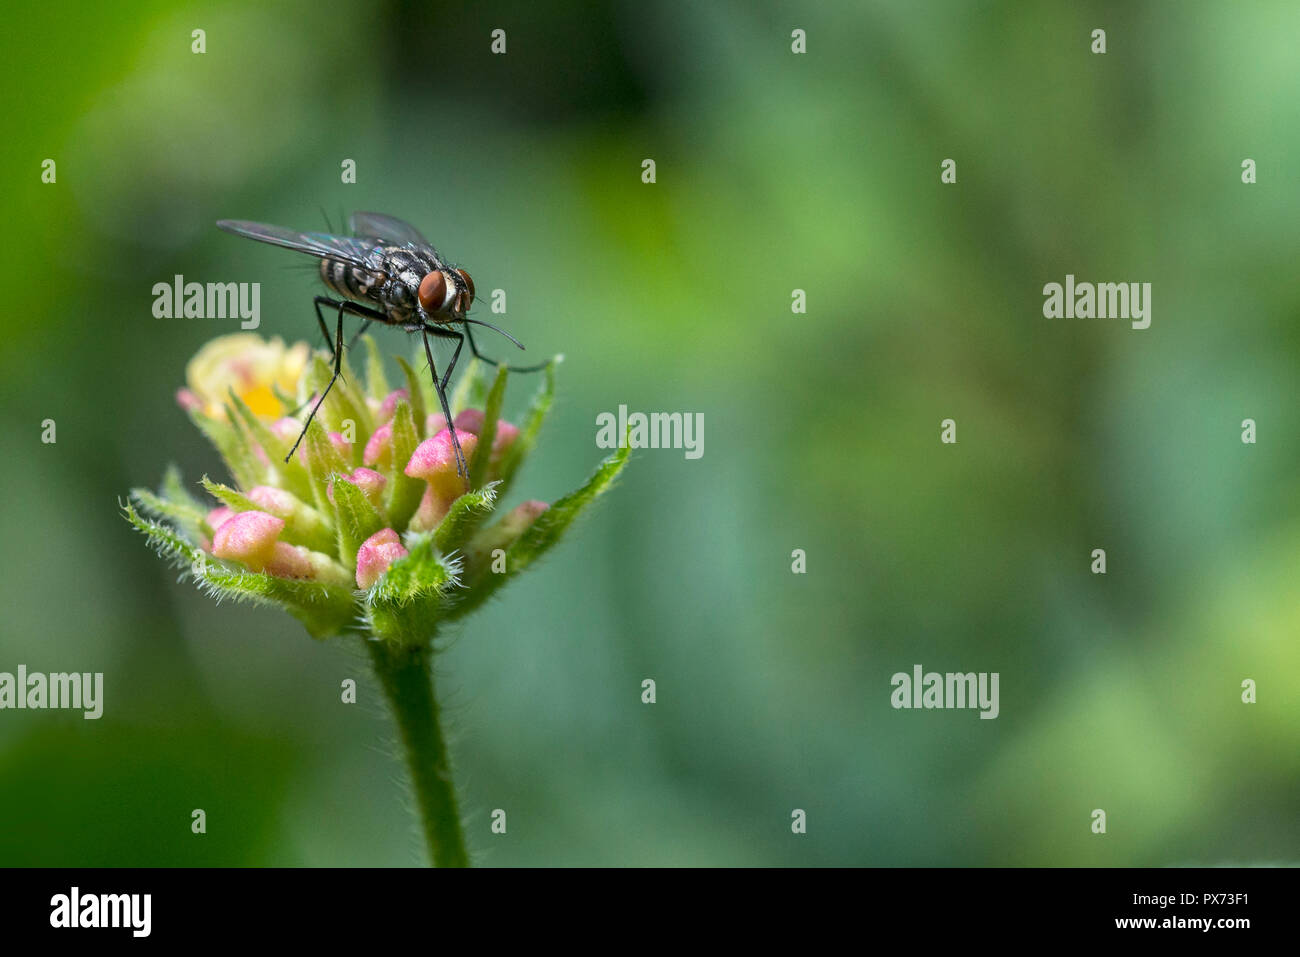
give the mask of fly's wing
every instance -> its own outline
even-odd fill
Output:
[[[414,246],[434,253],[435,258],[439,258],[433,246],[415,227],[404,221],[384,214],[369,212],[354,212],[350,218],[350,231],[358,237],[371,237],[393,245]]]
[[[361,237],[338,236],[324,233],[305,232],[267,224],[232,220],[220,220],[216,225],[222,230],[259,241],[306,253],[314,256],[339,260],[368,269],[367,255],[373,250],[373,243]]]

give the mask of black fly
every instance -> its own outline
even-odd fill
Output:
[[[320,278],[339,299],[317,295],[314,300],[318,322],[334,359],[333,376],[312,410],[285,461],[289,461],[340,372],[343,353],[343,318],[345,313],[365,319],[353,342],[375,321],[422,335],[434,387],[451,432],[459,472],[468,485],[468,471],[452,421],[445,390],[466,339],[474,356],[492,365],[499,364],[478,352],[469,324],[481,325],[502,333],[521,349],[525,347],[503,330],[465,315],[476,295],[468,272],[448,264],[418,230],[404,221],[383,214],[358,212],[349,219],[350,236],[300,231],[266,224],[233,220],[219,220],[216,225],[227,232],[313,255],[320,259]],[[444,375],[439,381],[428,336],[458,340]],[[321,310],[324,305],[338,310],[336,337],[332,339]],[[507,367],[513,372],[531,372],[545,367],[544,363],[526,368]]]

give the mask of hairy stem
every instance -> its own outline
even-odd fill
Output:
[[[376,672],[397,722],[425,838],[432,862],[437,867],[469,867],[469,862],[451,773],[449,756],[442,734],[431,668],[432,651],[428,646],[413,648],[396,647],[385,641],[366,641]]]

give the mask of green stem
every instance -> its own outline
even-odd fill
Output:
[[[469,862],[452,779],[448,752],[442,735],[430,663],[432,652],[429,647],[413,648],[396,647],[385,641],[367,640],[366,644],[371,654],[375,669],[397,722],[414,790],[418,810],[431,859],[435,867],[469,867]]]

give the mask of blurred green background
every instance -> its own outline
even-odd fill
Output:
[[[1300,859],[1300,509],[1296,508],[1299,206],[1294,3],[518,3],[36,4],[7,13],[4,283],[0,671],[105,671],[105,714],[0,711],[0,865],[407,865],[421,860],[388,720],[354,639],[317,643],[278,611],[211,603],[160,563],[120,516],[117,501],[176,461],[190,482],[222,468],[172,399],[190,355],[237,322],[153,318],[151,286],[171,279],[262,282],[262,334],[316,340],[310,299],[319,285],[294,255],[218,233],[214,220],[241,217],[316,230],[350,209],[384,210],[418,224],[486,290],[508,290],[506,325],[539,358],[563,351],[558,403],[515,496],[555,499],[596,465],[595,415],[618,409],[703,412],[706,453],[638,452],[618,487],[544,564],[447,637],[438,665],[472,847],[487,865],[1140,865]],[[890,708],[891,674],[924,668],[1001,673],[1001,717]],[[1042,288],[1065,277],[1153,283],[1153,325],[1042,318]],[[517,378],[507,402],[516,415],[536,381]],[[359,705],[339,703],[346,677],[362,681]],[[508,834],[489,834],[491,809],[508,811]],[[489,54],[489,31],[507,30],[507,55]],[[1094,547],[1107,548],[1109,574],[1089,573]],[[957,420],[958,445],[940,445],[939,423]],[[1107,810],[1107,835],[1089,833],[1092,808]],[[793,288],[808,290],[808,314],[790,314]],[[1243,158],[1257,160],[1259,184],[1240,183]],[[1258,704],[1240,703],[1243,678],[1259,682]],[[791,809],[807,810],[808,834],[791,834]],[[807,30],[808,54],[790,53],[792,29]],[[1258,445],[1239,441],[1245,417],[1258,421]],[[1107,54],[1088,52],[1095,27],[1107,29]],[[208,834],[190,834],[194,807],[206,809]],[[807,575],[790,573],[793,548],[807,550]],[[644,677],[657,680],[658,704],[640,703]],[[946,157],[958,161],[957,185],[938,181]],[[340,183],[342,159],[357,160],[357,184]],[[44,418],[57,420],[57,445],[39,441]],[[411,344],[391,331],[380,342],[405,356]],[[44,158],[57,160],[57,184],[40,183]],[[657,161],[657,184],[641,183],[642,159]],[[207,53],[190,53],[193,29],[206,30]]]

